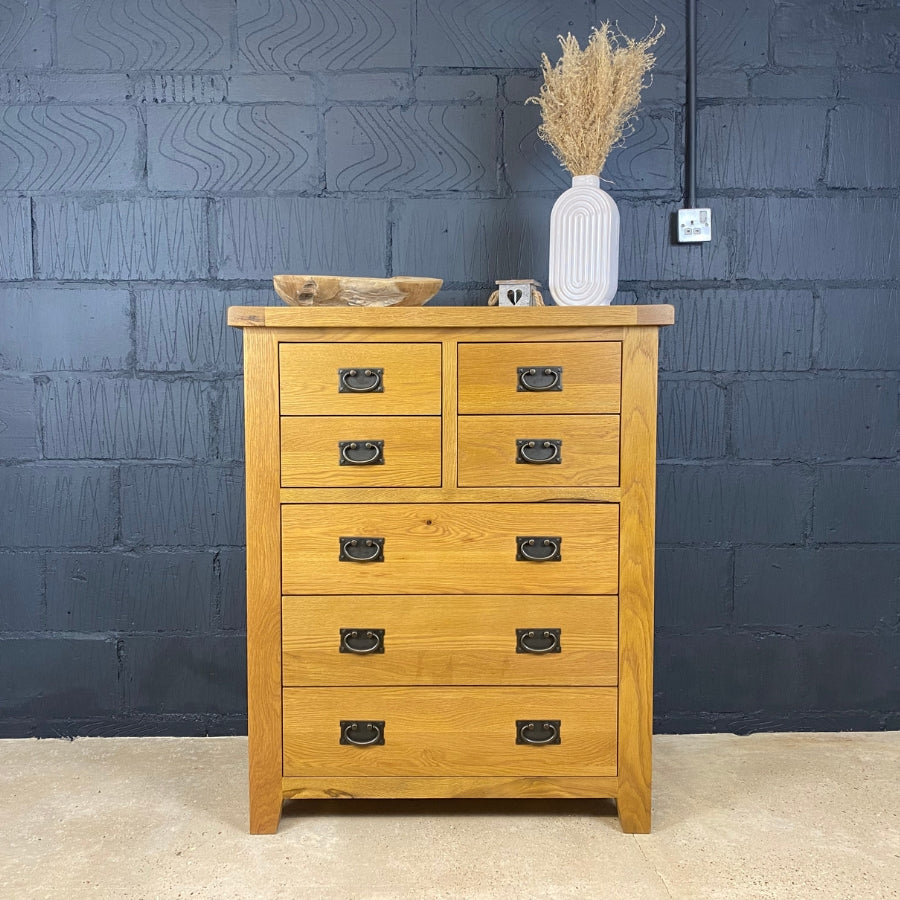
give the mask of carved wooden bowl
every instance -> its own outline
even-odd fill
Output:
[[[442,279],[401,276],[385,278],[281,274],[273,277],[275,291],[288,305],[305,306],[420,306],[435,295],[442,286]]]

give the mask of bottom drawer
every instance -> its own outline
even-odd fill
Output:
[[[551,776],[616,776],[617,689],[613,688],[296,688],[283,690],[284,776],[322,776],[345,775],[372,776]]]

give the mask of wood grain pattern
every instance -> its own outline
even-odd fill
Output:
[[[287,777],[282,779],[283,792],[285,799],[322,799],[453,798],[461,799],[514,798],[548,799],[553,798],[596,798],[616,796],[618,785],[616,777],[589,777],[567,776],[547,777],[471,776],[467,777],[449,776],[369,776],[333,776],[329,777]]]
[[[588,487],[617,485],[619,477],[619,416],[561,415],[514,416],[460,416],[458,422],[459,434],[459,485],[469,487],[573,486]],[[540,441],[547,439],[561,440],[560,463],[530,464],[517,462],[517,439],[537,440],[539,445],[529,454],[541,456]]]
[[[283,598],[283,669],[285,686],[446,685],[615,685],[618,677],[617,637],[618,613],[616,596],[473,596],[296,596]],[[341,628],[384,628],[384,653],[361,655],[339,652]],[[534,654],[517,652],[516,628],[561,628],[560,653]]]
[[[277,344],[268,332],[247,330],[244,334],[246,460],[247,608],[248,746],[250,794],[250,833],[275,833],[281,812],[282,738],[280,574],[281,554],[278,516],[279,494]]]
[[[281,451],[282,485],[316,487],[441,486],[441,418],[437,416],[306,416],[302,417],[281,417]],[[364,441],[383,440],[382,465],[341,465],[340,441]]]
[[[459,345],[459,414],[617,413],[619,409],[621,373],[621,345],[618,341],[568,342],[531,341],[512,343],[464,343]],[[519,382],[518,367],[563,366],[561,391],[528,392],[518,390]]]
[[[616,688],[567,688],[358,687],[352,688],[287,688],[284,692],[284,776],[375,775],[428,775],[533,776],[548,775],[611,776],[616,774]],[[560,745],[534,746],[516,744],[516,719],[560,719]],[[340,744],[340,720],[384,720],[384,746],[357,747]]]
[[[598,328],[643,325],[671,325],[674,321],[674,306],[661,304],[657,305],[631,305],[592,307],[458,307],[332,309],[230,306],[228,324],[239,327],[313,328],[447,328],[509,328],[542,329],[557,327]]]
[[[439,415],[441,411],[441,346],[437,343],[345,343],[284,343],[280,348],[281,386],[281,411],[283,415]],[[339,369],[377,367],[383,369],[383,392],[361,393],[339,392]]]
[[[672,322],[672,307],[484,309],[284,309],[252,307],[229,310],[229,321],[262,338],[244,357],[248,401],[248,662],[252,831],[274,831],[283,797],[615,797],[625,832],[649,831],[652,732],[653,532],[655,477],[656,325]],[[413,471],[438,446],[442,481],[434,485],[399,487],[397,471],[381,485],[316,487],[316,475],[292,458],[299,437],[330,447],[340,439],[329,428],[379,425],[396,417],[402,432],[423,443],[409,454]],[[563,460],[576,458],[579,470],[560,480],[535,467],[550,482],[514,486],[521,466],[504,462],[506,437],[514,437],[563,438]],[[385,394],[338,395],[337,367],[382,366],[386,369]],[[554,395],[515,392],[516,367],[563,364],[563,392]],[[563,744],[549,747],[515,746],[515,718],[561,718]],[[386,746],[359,748],[339,745],[341,718],[385,719]],[[561,563],[516,562],[516,534],[562,535]],[[385,563],[338,563],[339,536],[385,536]],[[534,656],[515,653],[515,628],[561,628],[563,653]],[[341,628],[385,628],[385,653],[362,657],[338,652]],[[279,420],[284,426],[284,458],[292,487],[279,488]],[[518,360],[523,349],[565,353],[560,362]],[[529,433],[540,425],[562,429],[559,434]],[[498,371],[512,364],[512,382]],[[620,486],[609,484],[619,464]]]
[[[436,294],[441,288],[442,280],[435,278],[421,278],[402,276],[387,278],[283,274],[274,276],[273,283],[277,293],[288,304],[304,307],[313,306],[350,306],[354,307],[375,306],[420,306]]]
[[[399,499],[408,502],[437,503],[448,502],[465,503],[510,502],[509,489],[498,487],[464,488],[446,484],[440,488],[367,488],[364,500],[374,503],[392,503]],[[620,487],[591,488],[554,486],[552,490],[544,487],[520,487],[515,490],[514,498],[515,502],[537,502],[570,500],[576,502],[619,503]],[[281,503],[356,503],[360,501],[359,491],[355,488],[281,488]],[[444,479],[449,478],[450,465],[444,452]],[[444,426],[446,430],[448,420],[453,417],[444,417]],[[445,451],[449,439],[445,436]],[[451,457],[455,464],[455,451]]]
[[[458,458],[457,454],[458,426],[456,391],[458,365],[455,341],[445,339],[442,349],[442,403],[443,447],[442,460],[443,470],[442,487],[452,490],[457,482]]]
[[[622,490],[620,556],[620,672],[619,769],[620,785],[617,801],[620,823],[625,833],[649,833],[651,822],[653,655],[655,472],[658,331],[654,328],[637,328],[629,331],[624,342],[622,400]]]
[[[618,506],[603,504],[399,504],[293,505],[282,507],[283,587],[284,594],[429,594],[472,593],[577,594],[616,593],[618,584]],[[340,536],[384,536],[384,563],[338,562]],[[544,563],[516,560],[516,535],[562,536],[561,561]]]

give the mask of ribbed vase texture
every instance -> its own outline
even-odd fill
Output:
[[[573,176],[573,186],[562,194],[554,204],[551,215],[550,232],[549,287],[555,302],[560,305],[609,305],[617,291],[619,248],[619,212],[613,199],[599,187],[599,177],[594,175]]]

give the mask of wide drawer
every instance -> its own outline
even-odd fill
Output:
[[[489,596],[290,596],[283,598],[283,682],[286,686],[543,684],[548,685],[615,685],[617,681],[617,597]]]
[[[441,410],[441,344],[369,343],[349,343],[281,343],[280,348],[280,394],[282,415],[439,415]]]
[[[617,698],[616,688],[293,688],[283,690],[284,776],[322,776],[345,775],[388,776],[410,775],[509,776],[571,775],[576,776],[614,776],[617,770],[616,726]],[[524,736],[535,741],[554,737],[554,729],[560,742],[539,744],[517,743]],[[380,740],[384,742],[360,746],[345,741]]]
[[[621,377],[621,342],[598,342],[461,343],[458,347],[458,412],[462,414],[517,413],[618,413],[620,409]]]
[[[615,594],[618,587],[618,506],[614,504],[577,503],[425,504],[287,504],[282,506],[283,594],[511,594]]]
[[[410,416],[306,416],[281,418],[282,485],[286,487],[306,487],[437,486],[441,485],[441,418]]]
[[[619,485],[619,416],[565,415],[511,416],[460,416],[458,420],[458,482],[463,487],[566,486],[590,487]]]

